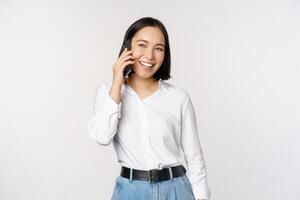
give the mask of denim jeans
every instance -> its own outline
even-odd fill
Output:
[[[164,181],[156,182],[152,182],[140,180],[132,180],[118,176],[116,180],[111,200],[195,200],[192,190],[191,185],[186,175],[182,176],[178,177]]]

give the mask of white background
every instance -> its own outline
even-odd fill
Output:
[[[110,199],[115,180],[120,170],[112,145],[106,147],[98,145],[88,137],[87,123],[92,111],[92,106],[96,85],[101,80],[112,80],[112,65],[116,60],[125,31],[136,20],[145,16],[151,16],[163,21],[169,33],[172,57],[172,77],[169,82],[186,89],[191,95],[196,111],[200,138],[208,170],[208,181],[214,200],[296,200],[300,199],[300,155],[300,95],[299,91],[300,81],[300,2],[296,0],[224,1],[173,1],[115,1],[83,0],[55,1],[51,0],[37,1],[0,0],[0,133],[0,200],[103,200]]]

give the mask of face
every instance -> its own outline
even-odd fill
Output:
[[[159,28],[155,27],[145,27],[136,33],[132,39],[131,48],[132,46],[133,53],[136,62],[133,66],[133,70],[135,71],[135,75],[139,76],[139,77],[147,79],[147,78],[151,78],[160,67],[163,62],[165,53],[165,40],[162,32]]]

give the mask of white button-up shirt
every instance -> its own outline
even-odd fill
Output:
[[[97,86],[94,101],[93,113],[88,124],[88,132],[91,138],[101,145],[109,145],[112,141],[120,164],[126,167],[142,170],[159,169],[179,165],[183,165],[187,169],[190,182],[196,199],[210,199],[210,190],[207,184],[207,176],[205,163],[199,139],[194,108],[190,97],[187,91],[172,84],[159,79],[159,88],[151,96],[141,99],[133,89],[127,84],[123,84],[121,90],[122,100],[118,105],[109,94],[111,82],[107,81],[102,82]]]

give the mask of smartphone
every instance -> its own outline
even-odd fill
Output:
[[[124,78],[128,78],[131,73],[133,72],[132,68],[132,64],[127,65],[124,69],[123,74]],[[131,46],[130,41],[127,40],[122,47],[122,53],[125,49],[126,48],[128,49],[126,50],[131,50]]]

